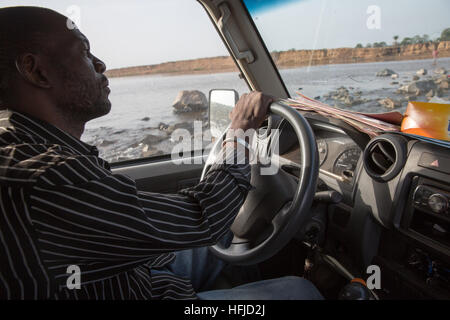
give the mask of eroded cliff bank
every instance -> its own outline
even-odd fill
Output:
[[[427,59],[432,58],[433,44],[429,43],[423,44],[416,44],[404,46],[375,48],[344,48],[312,50],[295,50],[279,52],[273,52],[272,56],[278,67],[283,68],[292,68],[313,65],[356,63],[387,61],[412,60]],[[110,77],[119,77],[158,74],[174,74],[172,75],[182,74],[216,73],[236,71],[236,67],[231,57],[214,57],[212,58],[206,58],[162,63],[160,64],[114,69],[109,70],[105,73]],[[439,57],[450,57],[450,41],[442,41],[438,47]]]

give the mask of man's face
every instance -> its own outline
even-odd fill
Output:
[[[93,119],[108,114],[111,108],[111,103],[108,97],[110,90],[108,87],[109,82],[104,74],[106,67],[104,63],[90,53],[90,45],[86,37],[77,29],[71,30],[67,29],[57,34],[51,42],[53,53],[47,64],[51,67],[53,96],[58,107],[65,114],[71,117],[75,120],[86,122]]]

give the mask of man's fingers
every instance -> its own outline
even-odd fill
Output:
[[[247,129],[251,128],[255,129],[259,127],[261,124],[267,117],[270,105],[276,100],[273,96],[266,95],[261,92],[254,91],[249,93],[242,95],[239,100],[235,107],[232,111],[230,115],[232,122],[232,128],[238,128]]]

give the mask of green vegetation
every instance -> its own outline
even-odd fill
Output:
[[[373,47],[375,48],[382,47],[386,47],[388,46],[386,42],[382,41],[384,42],[377,42],[373,43]]]
[[[393,35],[394,43],[393,41],[393,46],[398,46],[398,41],[397,40],[399,39],[399,35],[395,35],[394,37]]]
[[[450,28],[446,28],[448,29],[443,30],[441,34],[441,36],[439,40],[442,41],[450,41]]]
[[[404,37],[399,43],[398,40],[400,39],[399,35],[392,36],[394,40],[393,47],[398,45],[403,46],[414,44],[437,43],[441,41],[450,41],[450,28],[446,28],[448,29],[443,30],[440,37],[433,39],[431,39],[429,35],[425,34],[421,36],[422,35],[416,35],[412,37]],[[364,47],[369,48],[373,48],[386,47],[389,45],[383,41],[381,42],[369,43]],[[362,44],[358,43],[355,48],[362,48],[363,46]]]
[[[407,45],[413,44],[413,42],[412,38],[406,37],[400,42],[400,45],[404,46]]]

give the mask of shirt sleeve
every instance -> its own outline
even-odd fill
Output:
[[[80,161],[64,164],[64,170],[50,170],[48,175],[42,175],[38,182],[32,189],[29,197],[30,217],[39,235],[38,239],[41,249],[49,260],[56,259],[74,262],[81,261],[109,262],[117,260],[137,261],[164,253],[195,247],[213,245],[227,232],[251,188],[250,181],[250,165],[244,161],[237,150],[227,150],[219,155],[218,160],[210,169],[203,180],[194,187],[182,190],[176,194],[163,194],[138,191],[133,180],[123,175],[107,174],[96,166],[94,161],[81,161],[86,172],[91,172],[88,181],[80,182],[80,177],[74,177],[75,184],[69,172],[76,171]],[[67,174],[62,177],[62,172]]]

